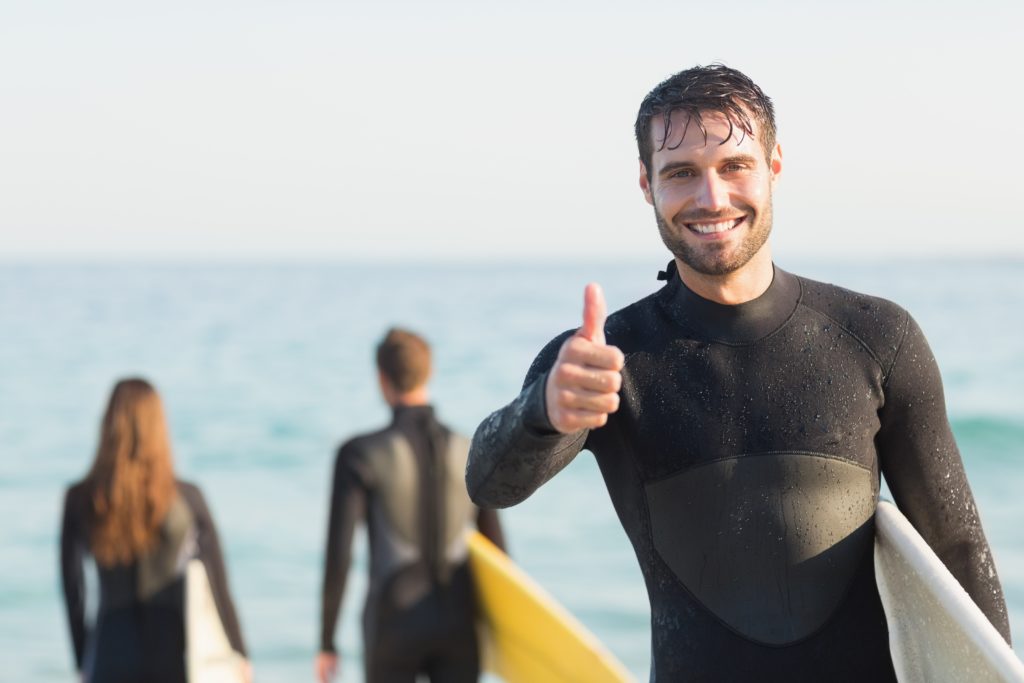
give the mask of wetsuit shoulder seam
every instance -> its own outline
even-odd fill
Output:
[[[885,368],[884,364],[875,351],[864,339],[846,325],[828,313],[822,310],[801,302],[801,306],[814,313],[830,321],[835,324],[852,338],[865,349],[883,373],[885,372]]]
[[[893,359],[888,369],[883,368],[884,373],[882,383],[883,390],[887,388],[888,382],[897,363],[901,356],[910,332],[910,314],[904,310],[903,315],[903,329],[900,341],[893,356]]]
[[[337,449],[337,454],[340,456],[343,451],[350,453],[362,455],[366,453],[368,447],[372,447],[375,441],[388,438],[394,432],[400,431],[389,425],[380,429],[370,432],[355,435],[340,444]]]
[[[368,492],[376,488],[377,484],[377,478],[371,462],[371,454],[377,449],[384,448],[393,449],[395,438],[402,439],[411,449],[411,444],[394,425],[389,425],[375,431],[355,435],[338,446],[335,458],[335,477],[339,476],[339,472],[346,471],[354,476],[359,488]]]

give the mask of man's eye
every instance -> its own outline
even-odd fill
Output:
[[[693,177],[694,173],[692,169],[682,169],[672,173],[671,176],[673,178],[688,178]]]
[[[730,163],[724,167],[725,172],[739,172],[745,169],[745,165],[738,163]]]

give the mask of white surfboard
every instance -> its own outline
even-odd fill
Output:
[[[231,648],[216,606],[205,567],[199,559],[193,559],[188,562],[186,570],[185,622],[186,638],[186,657],[188,683],[243,683],[244,658]]]
[[[1024,682],[1024,665],[940,560],[903,515],[893,504],[882,500],[877,509],[874,559],[877,584],[887,618],[891,653],[898,678],[901,683]]]

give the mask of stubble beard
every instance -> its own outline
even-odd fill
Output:
[[[699,216],[689,215],[687,221],[680,221],[680,225],[669,224],[662,215],[657,205],[654,206],[654,212],[661,239],[672,254],[695,271],[708,276],[722,276],[737,271],[745,265],[757,254],[767,241],[772,228],[773,217],[771,196],[760,213],[749,209],[746,213],[750,224],[742,241],[736,247],[717,242],[708,242],[701,244],[693,244],[687,241],[684,235],[690,229],[681,223],[696,220],[713,220],[719,217],[712,213]]]

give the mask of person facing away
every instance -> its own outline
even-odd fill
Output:
[[[186,680],[184,596],[186,563],[195,557],[203,563],[221,621],[231,646],[243,659],[247,654],[229,590],[225,566],[214,521],[198,486],[175,479],[168,428],[159,394],[143,379],[124,379],[115,385],[102,421],[98,449],[87,477],[66,490],[60,548],[64,594],[76,665],[82,681],[100,683],[182,683]],[[84,565],[89,555],[95,560],[99,581],[98,611],[93,627],[86,626]],[[243,680],[252,680],[247,658],[241,663]]]
[[[599,286],[587,285],[581,328],[558,336],[537,355],[518,398],[483,421],[473,439],[466,477],[472,500],[483,507],[516,505],[567,465],[583,447],[595,454],[616,512],[634,548],[647,586],[651,610],[652,680],[894,681],[885,618],[874,579],[872,547],[881,472],[897,504],[1007,641],[1011,640],[1003,594],[946,414],[939,369],[920,329],[907,312],[890,302],[791,274],[772,264],[772,193],[783,166],[771,100],[747,76],[731,68],[714,65],[683,70],[655,87],[641,103],[635,126],[640,159],[639,185],[672,258],[659,291],[609,316]]]
[[[368,683],[413,683],[418,673],[428,675],[431,683],[458,683],[478,680],[480,666],[475,626],[475,603],[468,563],[466,532],[473,525],[502,549],[505,543],[496,511],[478,509],[470,502],[463,478],[470,441],[439,422],[429,401],[428,382],[431,372],[431,348],[421,336],[402,329],[391,329],[377,347],[376,359],[380,389],[393,414],[391,424],[379,431],[354,437],[341,446],[336,457],[330,507],[322,604],[321,650],[316,661],[316,676],[325,683],[337,673],[340,661],[334,644],[335,628],[350,565],[352,538],[357,524],[365,520],[369,545],[369,584],[363,612],[364,670]]]

